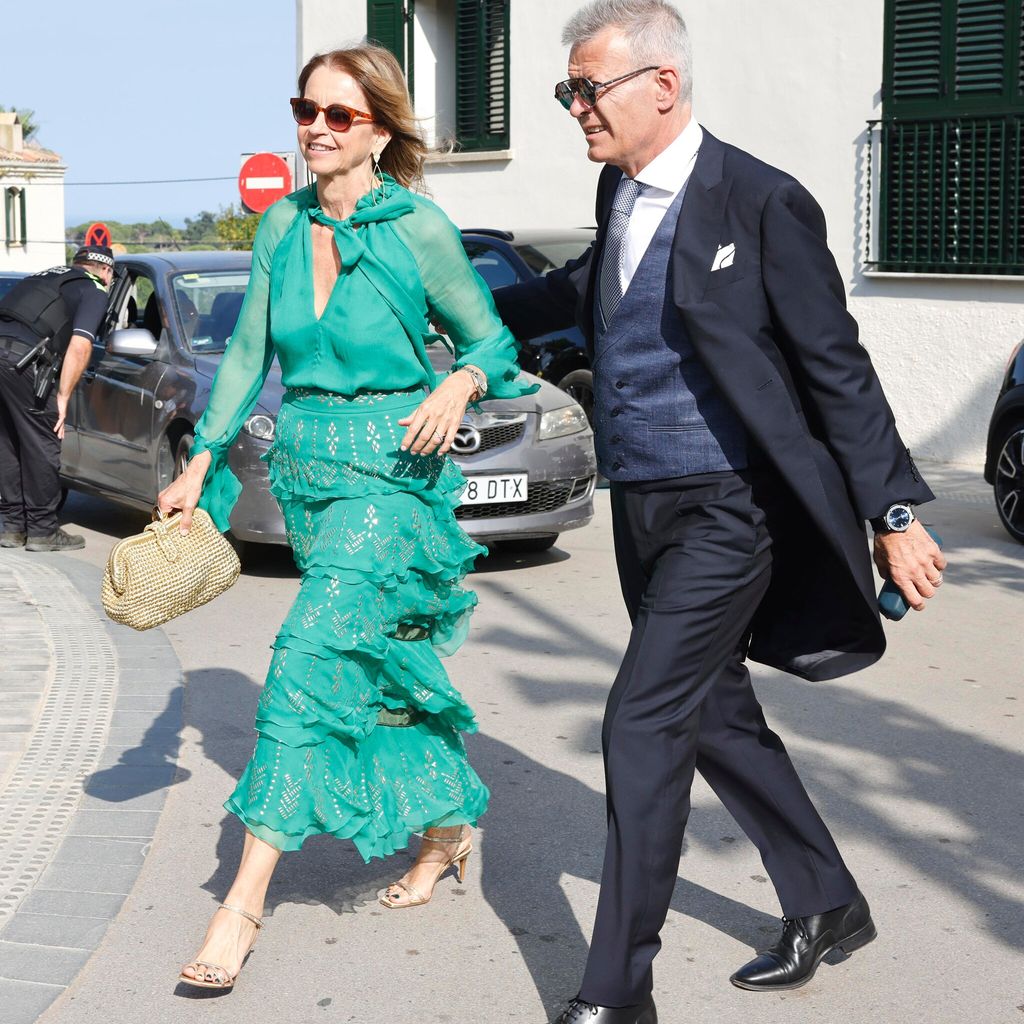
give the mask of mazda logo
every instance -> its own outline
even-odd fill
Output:
[[[471,455],[480,449],[482,441],[480,431],[474,426],[464,422],[458,429],[450,449],[459,455]]]

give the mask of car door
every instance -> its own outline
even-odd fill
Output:
[[[161,305],[155,282],[145,267],[128,265],[133,285],[124,322],[126,326],[146,327],[161,343],[154,356],[129,356],[112,354],[100,342],[95,345],[92,359],[79,388],[76,422],[79,448],[75,476],[88,484],[131,497],[149,499],[155,478],[153,433],[155,393],[167,366],[161,356],[168,348],[167,326],[169,321]]]

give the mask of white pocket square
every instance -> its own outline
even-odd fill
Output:
[[[736,253],[736,247],[734,242],[723,246],[719,246],[710,271],[713,272],[732,266],[734,262]]]

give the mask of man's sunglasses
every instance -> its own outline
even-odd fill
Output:
[[[325,124],[329,130],[341,133],[348,132],[357,118],[372,123],[373,119],[371,114],[340,104],[331,104],[326,107],[321,107],[310,99],[302,98],[291,98],[290,102],[294,119],[300,125],[307,126],[313,124],[320,113],[324,112]]]
[[[657,70],[658,66],[649,66],[628,73],[606,82],[593,82],[587,78],[570,78],[558,83],[555,87],[554,96],[566,110],[571,108],[574,98],[578,97],[585,106],[592,107],[597,103],[598,95],[614,85],[649,71]]]

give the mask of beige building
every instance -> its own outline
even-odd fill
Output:
[[[15,113],[0,113],[0,188],[3,200],[2,217],[0,221],[0,270],[35,271],[65,263],[64,184],[65,167],[58,154],[23,141],[21,124]]]
[[[989,417],[1005,362],[1024,332],[1024,39],[1021,0],[771,0],[676,0],[694,39],[696,117],[712,133],[799,177],[821,203],[849,300],[908,441],[919,456],[981,467]],[[371,34],[398,53],[409,71],[418,113],[432,138],[454,142],[459,153],[432,161],[427,179],[436,199],[461,226],[517,228],[592,225],[596,167],[588,163],[579,130],[551,96],[554,83],[565,75],[566,56],[559,33],[580,0],[297,0],[299,64],[313,53]]]

